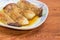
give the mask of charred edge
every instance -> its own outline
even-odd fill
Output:
[[[13,26],[17,27],[15,26],[19,27],[22,26],[17,23],[10,23],[8,25]]]

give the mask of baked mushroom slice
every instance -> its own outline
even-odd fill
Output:
[[[35,13],[34,12],[30,10],[26,10],[23,14],[27,19],[33,19],[35,17]]]
[[[24,15],[27,19],[31,19],[36,15],[40,17],[42,16],[42,10],[43,12],[42,8],[38,8],[38,7],[26,1],[22,0],[16,4],[19,6],[22,10],[23,8]],[[24,11],[25,11],[25,12],[24,13]]]
[[[20,13],[21,10],[19,8],[16,4],[12,3],[10,4],[8,4],[8,5],[4,7],[4,11],[6,14],[7,15],[8,15],[15,21],[19,24],[21,25],[25,25],[29,24],[29,21],[26,19],[28,18],[26,18],[21,14]]]
[[[43,9],[41,8],[33,7],[32,6],[30,10],[32,10],[37,16],[41,17],[42,15]]]
[[[28,1],[22,0],[17,3],[18,7],[24,10],[29,10],[29,8],[30,8],[32,4],[31,5]]]
[[[0,11],[0,22],[4,23],[5,24],[15,23],[16,22],[9,17],[9,16],[4,13],[5,12]]]
[[[22,0],[16,5],[18,5],[21,10],[22,8],[22,13],[21,14],[25,16],[27,19],[31,19],[35,17],[35,13],[31,10],[30,11],[30,6],[31,6],[29,2]]]

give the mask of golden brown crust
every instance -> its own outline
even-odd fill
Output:
[[[15,4],[11,4],[7,5],[4,9],[5,13],[8,15],[15,21],[21,25],[25,25],[29,23],[27,19],[22,15],[20,14],[20,10],[18,6]],[[25,23],[24,24],[24,22],[25,22]]]
[[[37,16],[41,17],[42,15],[42,9],[40,8],[38,8],[34,5],[29,3],[29,2],[22,0],[16,4],[12,3],[11,3],[7,5],[3,8],[5,13],[6,13],[6,15],[10,16],[14,21],[21,25],[25,25],[30,23],[29,22],[28,20],[30,20],[34,18],[36,16]]]

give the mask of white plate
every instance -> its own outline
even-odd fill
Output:
[[[36,21],[33,25],[20,27],[17,27],[6,25],[0,22],[0,25],[6,27],[14,29],[22,30],[26,30],[33,29],[39,27],[43,22],[44,24],[44,22],[46,19],[48,15],[48,8],[46,4],[42,2],[35,0],[25,0],[29,2],[31,2],[29,3],[36,5],[39,9],[42,5],[43,6],[42,9],[43,7],[42,17],[41,17],[38,19]],[[5,7],[7,4],[12,3],[16,3],[20,0],[0,0],[0,10],[4,9],[2,8]]]

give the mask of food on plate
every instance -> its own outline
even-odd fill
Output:
[[[43,9],[42,8],[38,8],[38,7],[24,0],[19,1],[16,5],[15,3],[11,3],[7,5],[3,8],[3,13],[1,10],[0,15],[0,21],[1,21],[6,24],[12,26],[16,26],[20,27],[21,26],[32,25],[38,18],[42,16],[42,13]]]
[[[30,10],[25,10],[27,11],[24,11],[23,15],[28,19],[33,19],[35,17],[35,13],[34,12]]]
[[[17,4],[18,5],[21,10],[22,8],[22,12],[24,13],[22,13],[27,19],[31,19],[35,17],[35,13],[31,10],[29,9],[30,7],[29,8],[30,4],[29,6],[28,2],[22,0],[22,1]]]
[[[42,16],[42,10],[43,12],[42,8],[38,8],[38,7],[26,1],[22,0],[16,4],[20,7],[21,10],[22,8],[23,12],[27,15],[24,11],[27,10],[31,10],[27,12],[29,12],[29,14],[32,14],[33,17],[32,18],[36,16],[36,15],[40,17]],[[30,17],[32,16],[28,16]],[[31,18],[27,18],[29,19]]]
[[[2,22],[6,24],[13,23],[15,23],[15,21],[13,20],[7,15],[2,11],[0,11],[0,22]]]
[[[15,4],[8,4],[5,8],[4,6],[4,11],[6,14],[7,15],[8,15],[15,21],[21,25],[25,25],[29,24],[29,21],[26,19],[28,18],[26,18],[18,12],[20,12],[20,11],[17,5]]]

